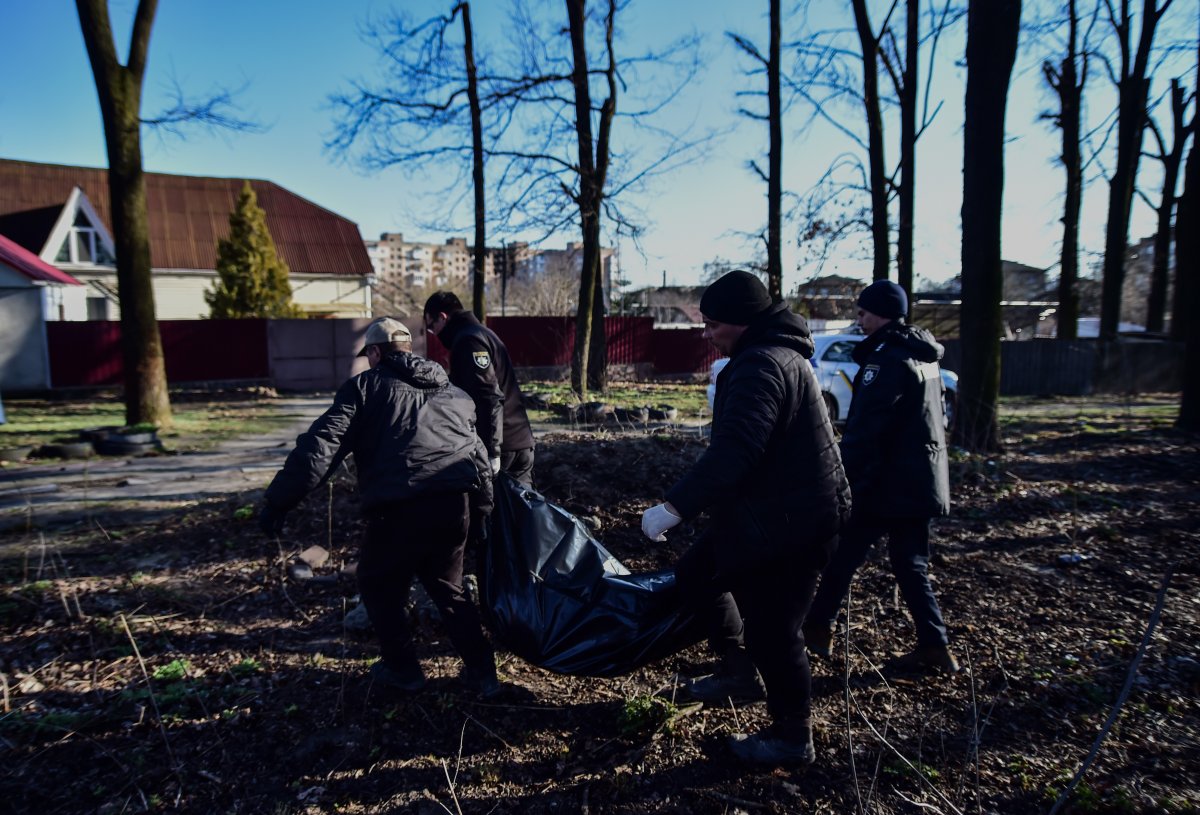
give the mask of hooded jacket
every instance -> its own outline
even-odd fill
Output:
[[[450,316],[437,337],[450,352],[450,381],[470,395],[476,405],[476,427],[490,457],[499,457],[501,452],[522,450],[534,447],[534,439],[507,349],[494,332],[480,323],[472,312],[463,309]]]
[[[837,533],[849,514],[850,494],[834,435],[817,380],[808,361],[815,349],[805,319],[778,305],[753,321],[738,341],[727,364],[718,376],[710,445],[695,465],[668,491],[666,498],[686,520],[707,509],[712,517],[711,533],[717,536],[716,554],[720,568],[732,573],[794,555],[817,569],[824,565],[835,546]]]
[[[949,513],[949,483],[943,409],[943,386],[938,361],[943,357],[943,348],[926,330],[893,320],[856,345],[852,355],[860,367],[853,384],[853,395],[840,448],[853,493],[856,512],[892,517],[935,517]]]
[[[490,510],[490,470],[484,448],[474,429],[474,404],[462,390],[450,384],[444,370],[436,363],[409,353],[389,352],[376,367],[347,380],[338,390],[332,406],[303,433],[264,495],[268,506],[287,512],[335,469],[347,454],[353,453],[357,470],[358,486],[364,509],[433,492],[483,492],[476,506]]]

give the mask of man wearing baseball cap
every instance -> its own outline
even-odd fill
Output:
[[[716,673],[689,681],[678,690],[682,696],[721,706],[766,698],[773,724],[755,735],[735,735],[730,744],[737,757],[750,763],[803,765],[815,761],[810,704],[810,671],[800,630],[820,572],[836,543],[840,526],[849,513],[849,491],[820,387],[808,361],[815,349],[805,320],[771,299],[761,281],[750,272],[734,270],[710,285],[701,299],[705,338],[730,360],[718,377],[710,444],[699,460],[666,493],[666,501],[645,511],[641,529],[650,540],[664,541],[666,531],[707,511],[711,521],[699,540],[682,555],[675,568],[679,592],[708,626],[710,646],[722,660]]]
[[[332,474],[345,455],[354,454],[360,496],[367,523],[357,574],[361,597],[380,642],[381,660],[372,666],[373,681],[404,692],[420,691],[426,682],[407,622],[406,604],[413,576],[418,577],[437,607],[450,639],[464,661],[463,678],[468,688],[486,697],[500,692],[492,648],[483,633],[475,606],[463,589],[463,557],[468,535],[471,497],[477,497],[477,509],[491,509],[491,472],[485,448],[474,430],[474,402],[450,382],[439,364],[411,353],[411,331],[397,319],[382,317],[369,324],[359,356],[366,356],[370,369],[346,381],[337,392],[333,405],[304,433],[267,490],[259,524],[267,535],[279,535],[286,513]]]
[[[864,563],[871,548],[886,536],[891,567],[916,628],[917,648],[893,663],[899,668],[958,672],[959,665],[949,650],[946,626],[928,577],[931,518],[949,513],[948,461],[943,412],[943,386],[938,364],[944,350],[928,331],[905,323],[909,300],[902,286],[881,279],[864,288],[858,299],[858,324],[868,336],[857,345],[852,356],[859,365],[841,445],[842,457],[853,493],[854,507],[852,522],[843,532],[837,552],[825,570],[803,629],[810,653],[829,658],[835,622],[856,570]]]

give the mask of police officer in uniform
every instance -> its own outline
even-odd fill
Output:
[[[494,332],[479,322],[473,313],[465,309],[456,294],[440,290],[429,297],[424,307],[426,331],[435,335],[450,352],[450,381],[468,393],[476,404],[476,428],[486,447],[494,474],[502,469],[523,485],[531,486],[534,460],[534,438],[507,348]]]
[[[891,567],[916,628],[917,648],[897,661],[899,668],[956,672],[960,667],[949,649],[945,622],[928,578],[931,518],[946,515],[949,509],[948,463],[943,412],[943,386],[938,363],[944,351],[929,332],[905,323],[909,299],[901,286],[883,279],[866,286],[858,300],[858,324],[868,336],[856,346],[852,356],[859,366],[840,450],[853,496],[852,522],[842,531],[839,547],[824,572],[803,629],[810,653],[829,658],[835,622],[856,570],[864,563],[872,546],[886,536]]]

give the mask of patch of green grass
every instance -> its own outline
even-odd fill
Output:
[[[235,677],[242,678],[248,677],[263,672],[262,664],[252,658],[245,658],[240,661],[231,667],[231,672]]]
[[[5,400],[6,424],[0,426],[0,448],[44,445],[59,437],[77,440],[81,431],[97,427],[124,427],[125,406],[117,399],[97,397],[90,399],[56,400],[34,399]],[[294,417],[282,414],[277,405],[269,400],[242,401],[234,400],[215,400],[205,403],[183,403],[173,408],[173,425],[160,431],[160,438],[168,448],[183,450],[206,449],[230,437],[259,435],[292,422]],[[140,432],[156,429],[152,424],[141,424],[125,430]]]
[[[588,401],[603,401],[616,407],[627,408],[666,405],[676,408],[679,420],[692,420],[711,417],[706,395],[706,383],[619,382],[611,384],[605,393],[589,393]],[[522,392],[541,394],[553,403],[570,404],[579,401],[567,382],[537,380],[521,384]],[[551,411],[534,410],[539,418],[555,416]]]
[[[618,726],[622,734],[628,736],[654,731],[664,727],[669,730],[672,722],[679,712],[678,707],[670,702],[655,696],[638,695],[626,699],[618,716]]]
[[[151,675],[154,680],[166,683],[178,682],[186,678],[191,669],[191,665],[187,660],[181,659],[176,659],[169,663],[155,668]]]

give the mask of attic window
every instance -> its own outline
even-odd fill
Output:
[[[101,237],[83,212],[78,212],[68,235],[55,258],[55,263],[64,263],[88,265],[102,265],[111,266],[115,265],[115,259],[106,247]]]

